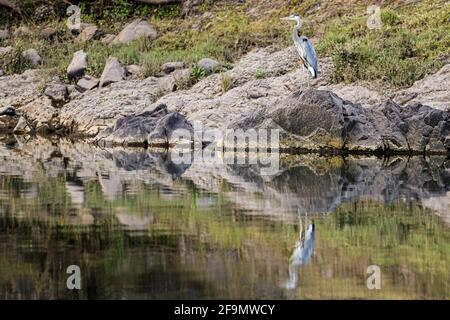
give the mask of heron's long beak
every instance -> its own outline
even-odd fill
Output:
[[[291,18],[289,17],[285,17],[281,18],[281,20],[291,20]]]

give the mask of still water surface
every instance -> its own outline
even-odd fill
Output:
[[[100,148],[88,143],[34,139],[13,141],[0,144],[0,299],[7,299],[251,299],[450,299],[450,161],[441,157],[393,157],[386,159],[371,157],[350,158],[307,156],[283,156],[278,174],[264,177],[257,166],[207,164],[175,165],[167,153],[140,149]],[[66,288],[66,268],[73,264],[81,266],[82,289],[75,293]],[[381,268],[382,286],[381,290],[368,290],[366,284],[368,265],[377,265]]]

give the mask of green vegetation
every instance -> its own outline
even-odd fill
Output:
[[[448,59],[450,44],[450,35],[448,31],[450,26],[450,6],[441,4],[424,1],[415,8],[406,6],[403,10],[383,9],[381,13],[383,28],[370,30],[366,26],[366,19],[362,17],[346,17],[338,20],[327,26],[325,35],[318,45],[318,51],[323,55],[328,54],[332,56],[335,69],[333,75],[335,82],[345,81],[350,82],[360,80],[373,80],[380,79],[396,87],[406,87],[411,85],[417,80],[422,78],[427,74],[438,70]]]
[[[263,79],[267,77],[267,72],[263,70],[259,69],[257,69],[255,73],[255,78],[258,79]]]
[[[82,44],[76,43],[65,27],[65,5],[59,5],[51,15],[35,15],[32,24],[36,30],[45,25],[51,25],[64,32],[53,40],[44,40],[36,36],[29,38],[17,38],[0,41],[0,46],[11,45],[23,49],[34,47],[41,53],[44,63],[42,67],[51,69],[57,74],[63,75],[74,51],[83,48],[90,55],[89,72],[95,76],[99,75],[108,56],[113,54],[126,63],[143,64],[144,76],[157,75],[163,63],[178,60],[194,65],[201,57],[212,57],[223,63],[232,63],[253,48],[271,46],[282,47],[291,45],[291,26],[278,18],[296,11],[304,17],[303,31],[315,44],[320,57],[331,56],[334,64],[333,81],[382,80],[387,86],[406,87],[427,74],[437,71],[450,58],[450,7],[445,0],[428,0],[407,4],[393,0],[383,3],[381,15],[383,25],[381,29],[368,29],[366,25],[367,17],[366,6],[356,1],[343,4],[330,0],[317,11],[316,1],[292,1],[288,3],[275,1],[268,11],[263,2],[254,8],[249,4],[238,5],[220,1],[212,3],[207,2],[195,9],[196,14],[182,18],[180,4],[155,6],[139,4],[123,0],[80,2],[83,22],[96,22],[105,32],[118,33],[125,23],[138,16],[147,17],[157,28],[160,36],[155,41],[139,40],[127,46],[107,46],[98,41]],[[2,68],[9,74],[22,71],[28,67],[19,57],[20,49],[16,49],[11,63],[6,62]],[[4,17],[12,25],[20,25],[19,17]],[[27,6],[30,13],[34,6],[30,1]],[[256,78],[263,78],[265,73],[257,73]],[[213,15],[200,16],[208,11]],[[253,8],[255,14],[247,14]]]
[[[221,84],[222,92],[224,93],[230,90],[233,86],[233,81],[234,79],[230,76],[224,74],[224,75],[221,76]]]

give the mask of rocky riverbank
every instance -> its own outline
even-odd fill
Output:
[[[253,50],[230,69],[221,73],[212,73],[188,89],[179,89],[180,82],[192,73],[180,63],[174,63],[157,77],[151,77],[141,80],[134,78],[117,59],[109,59],[100,83],[107,78],[117,78],[100,87],[84,88],[64,84],[56,77],[44,83],[39,70],[29,70],[20,75],[6,76],[0,78],[1,131],[25,134],[38,133],[84,136],[97,142],[118,145],[160,145],[165,142],[171,144],[171,133],[177,129],[191,130],[192,123],[197,122],[206,128],[279,129],[281,133],[281,148],[305,150],[345,150],[353,152],[434,153],[448,153],[450,149],[450,119],[448,111],[450,107],[450,65],[446,65],[437,73],[417,82],[410,88],[397,92],[376,91],[366,83],[343,84],[337,85],[330,81],[331,62],[325,58],[320,61],[321,73],[318,79],[313,80],[300,68],[293,47],[279,51],[269,48]],[[91,79],[84,77],[86,83]]]

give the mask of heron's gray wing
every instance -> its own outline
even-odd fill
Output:
[[[313,68],[317,71],[318,69],[317,64],[318,64],[317,60],[317,56],[315,50],[315,49],[311,41],[306,37],[302,36],[301,38],[300,36],[300,44],[303,50],[304,54],[304,60]]]

